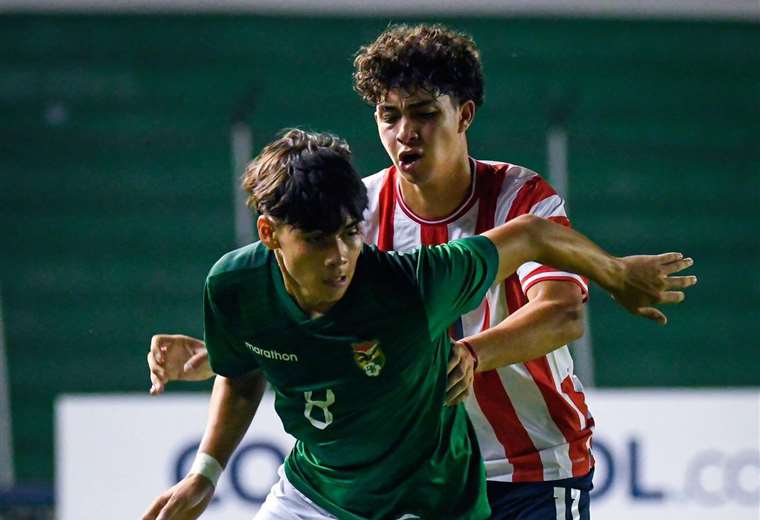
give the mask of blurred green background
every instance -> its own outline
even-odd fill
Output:
[[[234,244],[230,122],[240,116],[252,127],[256,151],[281,128],[298,125],[337,133],[351,142],[359,171],[368,175],[388,165],[370,113],[351,88],[352,56],[358,46],[373,39],[392,18],[301,18],[246,16],[95,16],[7,15],[0,18],[0,277],[11,388],[16,475],[20,482],[53,482],[53,404],[57,394],[75,392],[148,392],[145,358],[151,334],[162,331],[202,335],[200,295],[207,268]],[[757,213],[760,200],[760,33],[757,23],[460,18],[436,20],[473,34],[482,51],[486,78],[486,102],[469,134],[472,156],[521,164],[543,173],[547,170],[546,131],[561,121],[568,131],[570,185],[568,210],[575,226],[618,255],[679,249],[696,258],[700,284],[689,293],[687,304],[669,311],[671,323],[665,328],[626,316],[598,289],[592,292],[590,310],[596,383],[605,387],[651,386],[726,387],[760,385],[760,244]],[[207,389],[208,385],[175,385],[174,390]]]

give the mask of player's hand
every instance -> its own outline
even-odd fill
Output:
[[[668,322],[665,314],[653,306],[659,304],[676,304],[684,301],[685,295],[682,290],[697,284],[697,276],[671,276],[691,266],[695,262],[690,258],[684,258],[681,253],[666,253],[658,255],[640,255],[621,258],[622,267],[620,283],[609,291],[616,301],[632,313],[658,322],[663,325]]]
[[[163,392],[167,383],[174,380],[195,381],[205,380],[214,376],[209,364],[207,351],[202,341],[185,335],[175,335],[160,334],[152,336],[150,348],[147,358],[152,386],[150,390],[150,395],[157,395]]]
[[[460,342],[453,342],[447,369],[447,392],[445,405],[452,406],[464,401],[468,397],[474,378],[474,369],[475,361],[473,356],[467,348]]]
[[[197,474],[193,474],[188,476],[157,498],[143,515],[142,520],[193,520],[198,518],[205,509],[213,496],[214,488],[210,480],[203,476]]]

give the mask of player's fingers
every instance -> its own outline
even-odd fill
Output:
[[[163,392],[164,388],[164,384],[155,374],[151,372],[150,375],[151,383],[151,387],[149,391],[150,395],[157,395]]]
[[[692,258],[685,258],[676,261],[670,262],[662,262],[661,267],[662,271],[666,274],[670,274],[678,272],[693,266],[694,262]]]
[[[469,385],[465,379],[461,380],[454,386],[448,390],[445,403],[447,406],[451,406],[457,404],[466,398],[468,394],[469,390]]]
[[[668,291],[660,294],[660,304],[677,304],[683,302],[685,299],[685,293],[678,291]]]
[[[183,368],[185,372],[190,372],[196,369],[205,364],[208,360],[208,352],[204,350],[193,355],[188,359]]]
[[[149,390],[150,395],[158,395],[164,391],[165,375],[163,368],[156,364],[153,358],[153,353],[149,351],[147,357],[149,368],[149,375],[151,382],[151,386]]]
[[[147,356],[147,360],[149,367],[150,373],[158,378],[162,381],[166,381],[166,371],[164,367],[159,364],[155,361],[155,357],[152,352],[149,352]]]
[[[201,516],[205,509],[207,505],[208,500],[202,500],[199,504],[195,506],[187,512],[189,518],[197,518]]]
[[[678,261],[682,260],[684,257],[682,253],[678,252],[670,252],[657,255],[657,259],[659,260],[660,264],[669,264]]]
[[[180,515],[185,507],[186,501],[182,499],[178,499],[173,495],[172,498],[168,501],[159,514],[156,518],[156,520],[165,520],[178,519],[182,517]]]
[[[667,288],[672,289],[689,288],[697,283],[697,277],[692,275],[693,276],[670,276],[665,279]]]
[[[164,361],[164,355],[165,349],[162,349],[162,343],[165,338],[165,335],[154,335],[151,339],[150,351],[153,355],[157,363],[162,364]]]
[[[447,381],[447,392],[462,381],[465,377],[465,371],[463,366],[460,364],[448,374]]]
[[[461,403],[466,400],[469,395],[469,390],[466,390],[466,391],[451,399],[446,401],[445,405],[448,406],[455,406]]]
[[[164,494],[157,498],[149,507],[143,515],[142,520],[155,520],[157,516],[160,512],[169,499],[171,495],[169,494]]]
[[[455,343],[452,347],[449,358],[447,368],[447,374],[450,374],[453,369],[460,363],[461,357],[461,350]]]
[[[664,313],[663,314],[660,310],[653,307],[645,307],[637,309],[636,314],[664,325],[667,323],[667,319]]]

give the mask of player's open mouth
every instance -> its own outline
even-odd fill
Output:
[[[342,276],[331,277],[326,279],[325,282],[329,286],[337,288],[344,287],[348,282],[348,275],[340,275]]]
[[[399,164],[400,168],[404,171],[409,171],[413,169],[415,165],[419,162],[422,157],[422,152],[411,150],[413,151],[406,151],[399,154]]]

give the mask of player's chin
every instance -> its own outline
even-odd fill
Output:
[[[339,300],[343,297],[347,290],[351,279],[347,277],[342,280],[329,280],[323,282],[323,291],[324,301],[330,301],[334,302]]]
[[[423,184],[429,177],[429,171],[423,161],[424,160],[419,160],[413,165],[407,168],[403,168],[399,165],[397,165],[397,169],[405,180],[410,183],[416,185]]]

